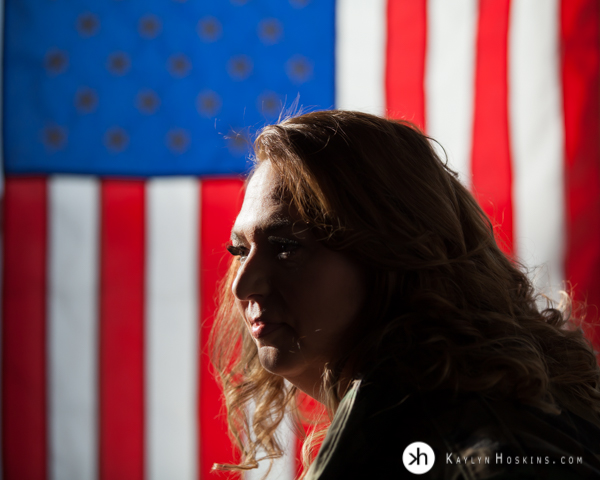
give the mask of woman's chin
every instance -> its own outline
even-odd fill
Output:
[[[259,359],[261,364],[265,369],[271,373],[278,375],[283,375],[285,369],[282,364],[284,361],[283,356],[280,349],[277,347],[269,345],[259,345],[258,349]]]
[[[264,369],[271,373],[282,377],[311,397],[318,400],[322,375],[326,362],[321,360],[310,362],[299,353],[291,350],[286,350],[271,346],[259,346],[258,350],[260,362]]]
[[[268,345],[258,346],[259,360],[264,369],[273,374],[289,379],[294,377],[301,373],[302,369],[302,362],[299,354],[291,351],[284,351],[277,347]]]

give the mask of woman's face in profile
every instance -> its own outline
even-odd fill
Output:
[[[358,266],[344,255],[325,247],[278,196],[277,191],[280,180],[267,160],[258,167],[248,184],[242,208],[233,227],[231,253],[239,256],[239,269],[232,287],[238,309],[257,346],[261,363],[268,371],[284,377],[310,395],[315,396],[313,388],[320,380],[325,364],[334,360],[343,348],[342,339],[357,319],[365,301],[366,291],[364,276]]]

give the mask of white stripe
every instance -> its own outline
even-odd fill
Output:
[[[199,182],[192,178],[166,178],[150,180],[147,187],[147,272],[146,301],[147,312],[146,333],[146,395],[147,413],[146,420],[147,436],[146,461],[148,480],[197,480],[197,432],[198,340],[199,306],[198,298]]]
[[[517,256],[530,267],[541,267],[533,277],[538,288],[550,287],[549,293],[562,287],[561,283],[564,275],[562,261],[564,242],[563,151],[564,141],[559,62],[559,0],[520,0],[512,2],[511,9],[509,39],[509,97],[510,131],[513,150],[513,193],[515,217],[515,243]]]
[[[443,146],[448,156],[450,166],[459,173],[461,180],[466,186],[470,186],[470,162],[474,108],[474,87],[477,17],[477,0],[429,0],[427,7],[427,48],[425,74],[425,100],[427,133]],[[444,160],[444,152],[434,143],[439,154]]]
[[[336,93],[335,106],[340,109],[363,111],[379,115],[385,115],[385,65],[387,28],[386,15],[387,2],[383,0],[337,0],[336,5],[336,47],[335,89]]]
[[[97,476],[97,427],[98,337],[98,255],[99,187],[96,180],[88,177],[74,177],[58,176],[49,179],[49,218],[48,335],[49,443],[49,478],[56,480],[94,480]]]
[[[282,457],[273,461],[273,465],[267,477],[264,477],[269,468],[270,461],[266,460],[259,462],[259,467],[254,470],[247,471],[245,475],[245,480],[294,480],[296,477],[296,436],[293,430],[291,422],[287,417],[280,425],[277,430],[277,434],[284,453]]]

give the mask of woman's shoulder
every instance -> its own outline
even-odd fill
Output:
[[[491,400],[475,394],[458,395],[445,391],[430,392],[425,394],[412,391],[387,379],[384,374],[369,375],[356,382],[342,401],[319,453],[309,472],[308,479],[359,478],[382,478],[388,475],[392,478],[414,478],[407,468],[416,468],[416,464],[429,469],[421,478],[500,478],[505,475],[509,478],[548,478],[575,479],[600,478],[600,428],[565,410],[561,415],[551,415],[517,402]]]

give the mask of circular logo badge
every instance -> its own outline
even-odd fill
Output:
[[[402,458],[404,465],[409,472],[419,475],[428,472],[433,467],[435,460],[435,456],[433,450],[428,444],[421,442],[414,442],[406,447],[403,453]]]

